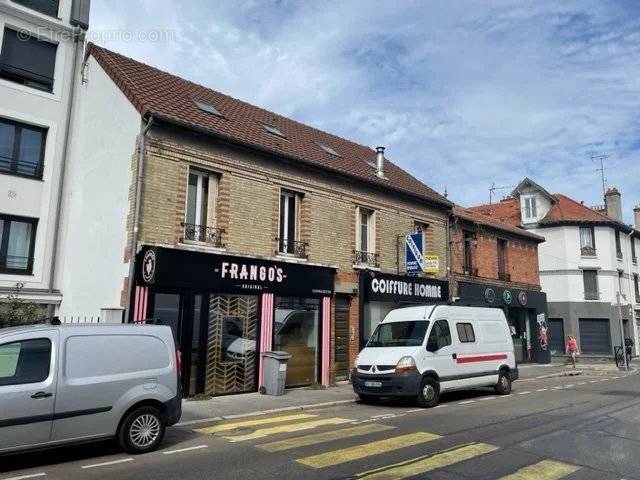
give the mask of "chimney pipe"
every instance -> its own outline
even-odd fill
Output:
[[[384,158],[385,147],[381,146],[377,146],[379,147],[376,147],[376,175],[381,178],[384,178],[384,164],[385,156]]]
[[[608,189],[605,194],[605,201],[606,215],[615,220],[621,222],[623,221],[622,208],[621,195],[617,188],[613,187]]]
[[[633,209],[634,215],[634,220],[635,228],[639,230],[640,230],[640,204]]]

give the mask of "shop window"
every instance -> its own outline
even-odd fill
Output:
[[[216,207],[218,188],[218,176],[192,168],[189,172],[188,181],[186,212],[184,227],[185,229],[185,240],[189,241],[202,242],[208,243],[218,247],[222,247],[222,232],[216,225]]]
[[[596,254],[595,244],[594,227],[580,227],[579,231],[581,255],[586,256],[595,256]]]
[[[40,179],[42,178],[46,136],[48,130],[41,128],[6,119],[0,119],[0,172]]]
[[[427,350],[432,351],[436,351],[451,344],[451,334],[448,322],[445,320],[437,320],[434,324],[428,339],[427,346]]]
[[[57,45],[47,41],[40,40],[34,36],[24,38],[22,34],[13,29],[5,28],[0,56],[0,77],[24,85],[49,92],[53,91],[54,74]]]
[[[280,195],[279,224],[278,253],[281,254],[291,255],[302,258],[306,258],[306,243],[299,241],[299,215],[302,196],[297,193],[285,190],[282,190]]]
[[[276,297],[273,332],[273,350],[280,350],[288,352],[292,356],[288,362],[286,384],[287,386],[308,385],[316,382],[319,377],[320,304],[319,300],[315,299]]]
[[[456,328],[460,342],[465,343],[471,343],[475,342],[475,335],[472,323],[457,323]]]
[[[0,215],[0,272],[26,275],[31,274],[33,266],[33,253],[34,249],[37,220],[4,215]]]
[[[597,270],[592,270],[584,269],[583,272],[584,294],[586,300],[596,300],[599,298],[598,287]]]

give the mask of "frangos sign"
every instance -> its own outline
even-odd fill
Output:
[[[387,301],[400,302],[404,301],[413,302],[436,302],[447,301],[449,293],[448,288],[448,282],[436,279],[417,277],[364,273],[364,289],[367,295],[368,301]]]

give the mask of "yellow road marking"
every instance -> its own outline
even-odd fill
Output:
[[[501,480],[557,480],[577,471],[579,467],[565,463],[549,460],[545,460],[523,468],[513,473],[502,478]]]
[[[258,429],[251,433],[243,435],[229,436],[225,436],[224,438],[232,442],[236,442],[250,440],[275,434],[289,432],[293,432],[315,428],[321,426],[341,424],[350,422],[353,420],[335,417],[333,418],[324,418],[307,422],[288,424],[269,427]]]
[[[312,456],[301,458],[296,461],[300,463],[315,468],[322,468],[339,464],[404,448],[410,446],[421,444],[441,438],[439,435],[423,432],[417,432],[415,433],[393,437],[384,440],[376,441]]]
[[[275,423],[281,423],[283,422],[299,420],[317,417],[317,415],[309,414],[297,414],[293,415],[290,415],[278,417],[260,418],[249,420],[227,423],[196,429],[196,432],[208,434],[213,433],[232,430],[237,428],[250,427]]]
[[[314,434],[307,435],[258,445],[259,448],[269,452],[276,452],[306,446],[314,445],[331,441],[385,431],[396,428],[388,425],[371,423],[365,425],[336,430]]]
[[[397,464],[358,474],[356,478],[365,478],[368,480],[398,480],[418,475],[474,458],[475,457],[493,452],[500,447],[482,443],[473,443],[460,447],[456,447],[432,455],[420,457]]]

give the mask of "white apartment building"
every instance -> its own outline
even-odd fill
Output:
[[[89,0],[0,0],[0,298],[15,290],[17,284],[23,284],[22,295],[25,299],[51,306],[60,303],[61,295],[53,283],[59,214],[66,153],[70,135],[75,79],[80,77],[85,33],[88,27]]]
[[[623,336],[633,340],[637,350],[640,315],[640,303],[638,254],[640,254],[640,208],[635,209],[635,227],[623,223],[621,195],[616,188],[610,188],[606,193],[604,206],[589,207],[562,194],[552,194],[526,177],[507,198],[497,204],[474,207],[479,211],[520,226],[544,237],[546,241],[539,246],[539,263],[542,290],[547,293],[548,307],[550,347],[552,354],[563,354],[567,335],[575,335],[583,355],[610,355],[621,342],[619,309],[623,320]],[[618,308],[618,293],[620,293],[621,309]]]

